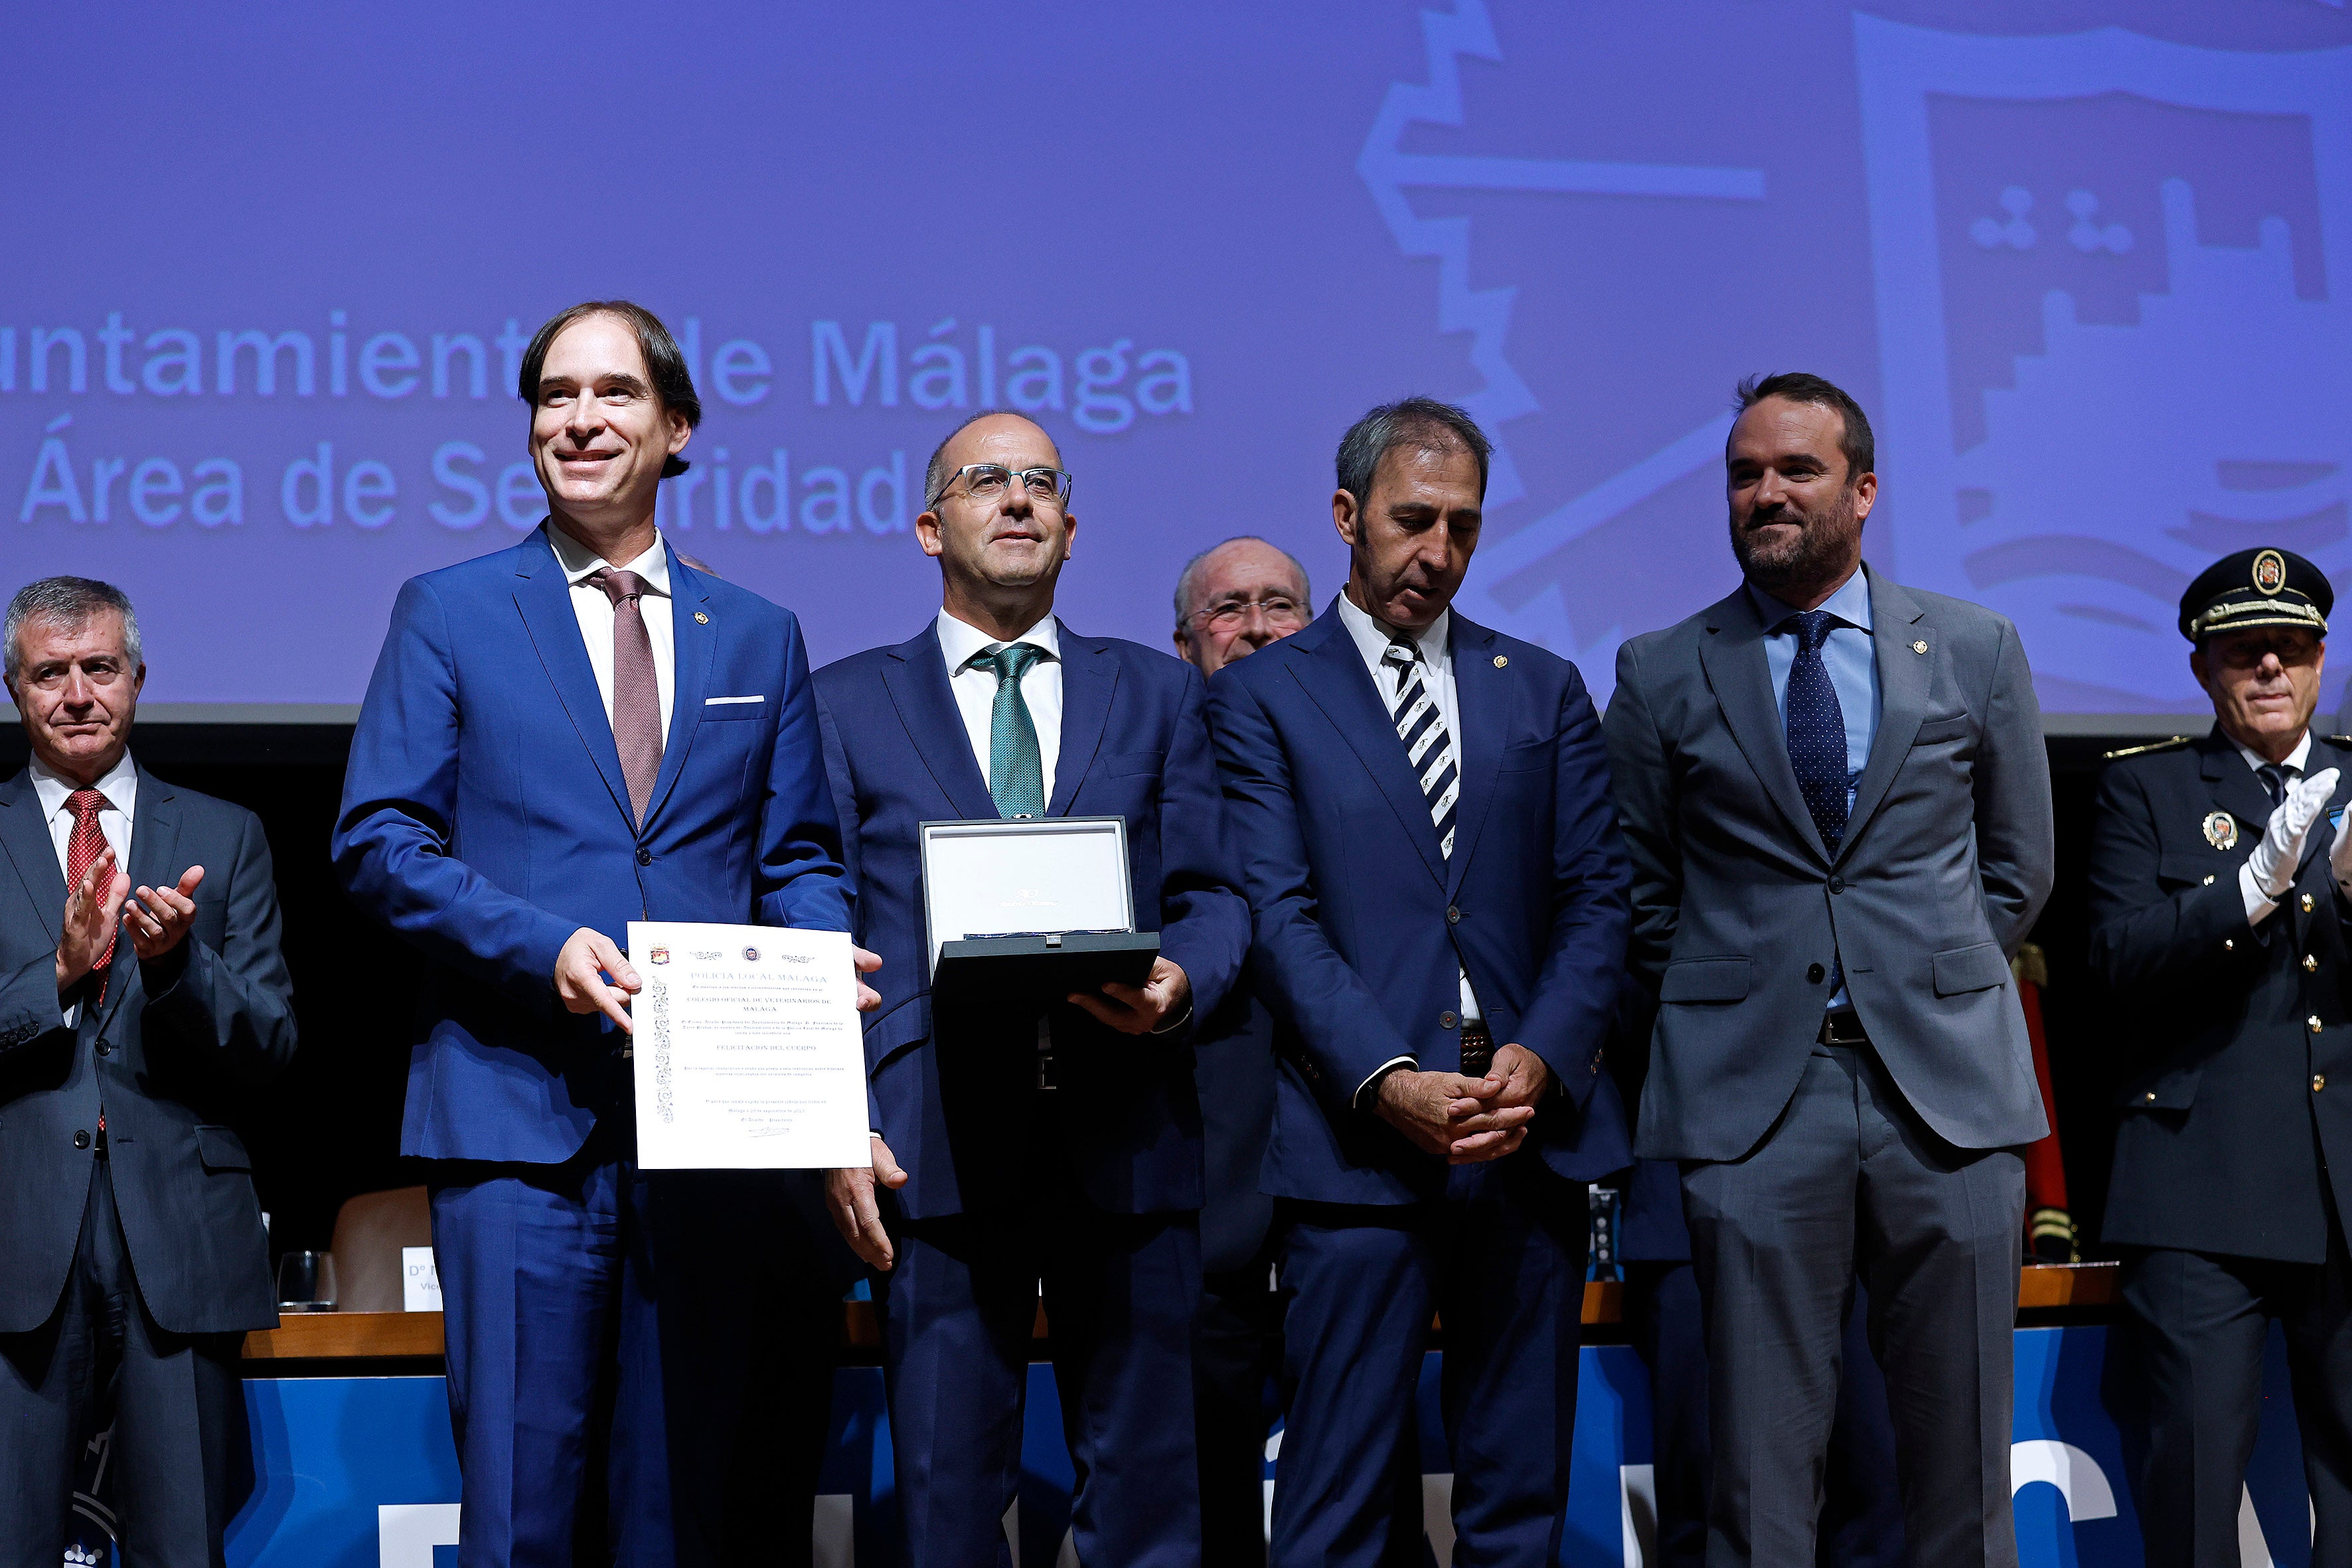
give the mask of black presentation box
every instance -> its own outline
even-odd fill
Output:
[[[1070,994],[1097,992],[1106,981],[1140,986],[1148,977],[1161,945],[1158,932],[1075,932],[986,937],[946,941],[942,946],[932,985],[935,1005],[1029,1010],[1061,1002]]]

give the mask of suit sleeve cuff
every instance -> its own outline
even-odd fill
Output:
[[[1417,1058],[1408,1055],[1400,1055],[1383,1063],[1363,1080],[1351,1098],[1351,1102],[1358,1110],[1370,1110],[1374,1102],[1378,1086],[1390,1073],[1402,1068],[1417,1068]]]

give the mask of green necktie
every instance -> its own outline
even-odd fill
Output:
[[[1041,753],[1036,730],[1020,687],[1022,676],[1036,661],[1050,657],[1045,649],[1032,644],[1013,642],[973,656],[967,668],[985,666],[993,668],[998,683],[992,711],[989,780],[992,797],[1003,816],[1044,816],[1045,809]]]

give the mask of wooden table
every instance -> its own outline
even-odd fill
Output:
[[[248,1362],[438,1358],[444,1353],[442,1315],[436,1311],[288,1314],[278,1330],[249,1332],[242,1352]],[[2028,1266],[2021,1270],[2018,1303],[2021,1310],[2099,1307],[2113,1303],[2116,1266],[2109,1262],[2074,1265]],[[860,1350],[878,1351],[881,1342],[878,1317],[871,1301],[845,1302],[842,1344]],[[1588,1325],[1612,1325],[1622,1321],[1622,1284],[1616,1281],[1588,1281],[1581,1321]],[[1046,1322],[1041,1303],[1034,1329],[1035,1338],[1045,1338]]]

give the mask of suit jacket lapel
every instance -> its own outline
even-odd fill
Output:
[[[1493,630],[1465,620],[1456,611],[1451,627],[1451,657],[1457,700],[1459,731],[1454,738],[1461,768],[1454,850],[1448,863],[1447,888],[1457,893],[1491,802],[1510,714],[1512,689],[1507,674],[1495,667],[1491,651],[1496,635]]]
[[[1421,791],[1388,710],[1354,640],[1339,616],[1336,599],[1321,618],[1291,638],[1289,644],[1310,657],[1290,665],[1295,677],[1357,754],[1404,826],[1408,837],[1434,879],[1445,885],[1448,867],[1441,851],[1426,799]]]
[[[1118,679],[1118,668],[1107,647],[1096,639],[1077,638],[1057,620],[1063,657],[1063,713],[1054,794],[1047,808],[1047,816],[1066,816],[1076,794],[1100,746]]]
[[[935,622],[912,639],[888,649],[882,668],[884,683],[918,753],[961,819],[982,819],[999,816],[950,689]]]
[[[1826,863],[1826,849],[1805,804],[1789,759],[1785,729],[1772,691],[1763,640],[1766,629],[1744,584],[1707,611],[1708,636],[1700,644],[1701,664],[1735,741],[1767,793],[1807,847]]]
[[[53,947],[60,939],[64,906],[68,894],[53,842],[27,768],[0,786],[0,850],[13,865],[15,874],[37,918],[40,921]]]
[[[1867,571],[1872,609],[1874,654],[1880,689],[1880,715],[1873,743],[1850,813],[1840,858],[1849,851],[1906,759],[1926,713],[1937,652],[1934,626],[1926,620],[1924,608],[1896,584]],[[1923,641],[1927,644],[1924,657],[1915,645]]]
[[[180,817],[174,788],[142,767],[137,770],[138,784],[128,870],[133,892],[142,886],[155,889],[174,887],[184,866],[178,863],[176,843]],[[127,930],[119,937],[99,1021],[100,1029],[110,1023],[131,987],[131,981],[139,972],[137,956]],[[206,867],[206,878],[227,879],[229,868],[224,866]]]
[[[577,734],[604,780],[616,808],[634,829],[633,814],[613,731],[570,599],[570,589],[551,548],[541,534],[520,545],[514,599],[543,668]]]
[[[673,652],[673,712],[659,772],[648,800],[646,821],[650,826],[677,783],[697,734],[719,628],[708,608],[709,598],[703,575],[683,565],[675,548],[665,542],[670,580]]]

